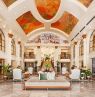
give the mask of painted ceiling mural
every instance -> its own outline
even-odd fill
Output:
[[[62,38],[52,33],[42,33],[42,34],[37,36],[37,37],[33,39],[28,41],[27,43],[43,43],[44,44],[51,43],[55,44],[66,43],[67,40],[65,40]]]
[[[18,0],[3,0],[3,1],[7,7],[8,7],[16,1]]]
[[[87,7],[89,7],[89,6],[93,0],[79,0],[81,3]]]
[[[23,15],[16,19],[19,24],[24,31],[26,35],[27,34],[32,31],[39,28],[44,26],[44,24],[43,24],[34,18],[30,11],[27,12],[23,14]]]
[[[57,12],[60,5],[61,0],[35,0],[37,7],[38,10],[42,17],[48,20],[54,17]]]
[[[71,14],[67,12],[64,12],[63,16],[56,22],[51,24],[52,27],[56,28],[65,32],[68,34],[70,34],[70,33],[76,24],[77,24],[78,20],[78,19]]]

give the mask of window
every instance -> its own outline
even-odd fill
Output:
[[[63,59],[70,59],[70,55],[71,57],[70,52],[70,48],[69,47],[65,49],[61,49],[61,51],[60,58]]]
[[[16,55],[16,47],[14,39],[12,39],[11,44],[11,55]]]
[[[82,56],[83,54],[84,45],[83,44],[83,38],[80,43],[79,51],[79,55]]]
[[[92,33],[90,40],[90,52],[95,51],[95,33]]]
[[[30,48],[25,48],[25,50],[24,55],[25,59],[35,59],[34,49]]]
[[[0,28],[0,49],[1,51],[5,51],[5,37],[3,32]]]

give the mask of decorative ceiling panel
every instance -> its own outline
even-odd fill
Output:
[[[27,34],[32,31],[36,29],[44,26],[44,24],[43,24],[34,18],[30,11],[27,12],[23,14],[23,15],[16,19],[19,24],[24,31],[26,35]]]
[[[7,7],[8,7],[16,1],[18,0],[3,0],[3,1]]]
[[[89,6],[93,0],[77,0],[80,1],[84,6],[89,7]]]
[[[63,16],[56,22],[51,24],[52,27],[59,29],[67,33],[67,34],[71,34],[70,33],[76,24],[77,24],[78,20],[76,17],[71,14],[67,12],[64,12]]]
[[[60,2],[62,1],[58,0],[35,0],[36,2],[37,8],[42,17],[48,20],[54,17],[57,12],[60,5]]]
[[[41,33],[43,34],[39,35],[33,39],[27,41],[29,42],[26,43],[36,43],[49,44],[47,43],[57,44],[66,43],[66,39],[65,41],[63,38],[56,35],[52,33]]]

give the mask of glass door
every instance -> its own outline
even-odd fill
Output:
[[[92,58],[92,75],[95,75],[95,58]]]
[[[0,78],[2,78],[3,72],[3,66],[5,62],[5,60],[4,59],[0,59]]]

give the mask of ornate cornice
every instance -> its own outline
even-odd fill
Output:
[[[37,46],[38,49],[40,49],[40,46]]]
[[[74,45],[77,45],[77,42],[75,40]]]
[[[21,41],[18,41],[18,44],[21,44]]]

